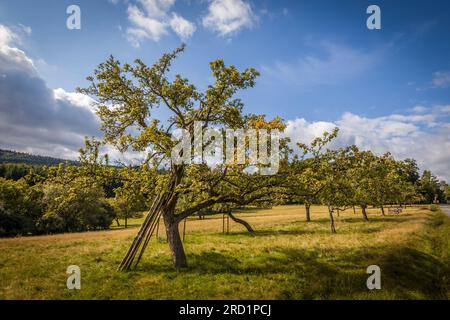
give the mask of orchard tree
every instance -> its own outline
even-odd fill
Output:
[[[383,167],[377,163],[377,157],[370,151],[361,151],[355,146],[351,146],[352,154],[350,158],[351,162],[349,172],[348,170],[347,175],[353,191],[353,203],[361,207],[363,219],[368,222],[367,209],[369,205],[374,205],[377,201],[377,188],[380,188],[380,181],[379,177],[380,173],[379,169]]]
[[[125,220],[125,228],[128,228],[128,218],[139,218],[143,216],[143,211],[148,210],[149,206],[154,199],[156,193],[155,189],[157,184],[158,174],[156,168],[151,168],[145,164],[138,167],[123,167],[116,171],[113,179],[121,181],[121,185],[114,189],[115,197],[111,201],[116,213],[116,221],[117,223],[119,218]]]
[[[116,220],[118,223],[119,219],[124,219],[126,229],[128,226],[128,219],[133,218],[139,218],[143,216],[142,211],[148,209],[147,206],[145,186],[141,185],[139,177],[135,177],[140,173],[132,168],[124,168],[121,173],[126,175],[128,179],[124,181],[122,186],[115,189],[114,188],[115,196],[111,201],[111,203],[114,208],[116,215]]]
[[[340,149],[336,150],[327,150],[324,154],[321,168],[324,178],[323,182],[324,187],[321,191],[318,198],[321,204],[327,207],[329,216],[331,232],[336,234],[336,230],[334,216],[334,212],[337,208],[341,208],[349,203],[352,198],[351,193],[346,175],[348,168],[348,161],[347,154],[348,150],[344,149]]]
[[[296,143],[301,151],[300,156],[295,155],[289,164],[286,174],[287,178],[283,183],[283,189],[282,194],[295,201],[300,201],[304,203],[307,223],[311,221],[310,209],[312,204],[317,203],[319,198],[320,193],[326,186],[327,181],[326,177],[328,166],[326,154],[323,149],[328,144],[338,135],[338,130],[336,127],[331,133],[325,132],[322,137],[315,138],[309,145],[301,143]]]
[[[268,196],[276,178],[260,179],[244,170],[248,166],[231,164],[218,165],[213,168],[200,164],[177,163],[173,161],[173,156],[189,157],[180,150],[172,154],[179,141],[173,139],[172,132],[176,129],[183,130],[185,136],[189,136],[195,146],[195,123],[202,123],[201,130],[213,126],[232,129],[244,128],[247,126],[283,129],[284,125],[280,118],[265,122],[264,117],[242,115],[243,104],[241,100],[234,97],[237,92],[254,86],[259,73],[252,67],[241,72],[234,67],[225,65],[224,60],[217,60],[210,63],[213,82],[203,93],[181,75],[171,75],[170,70],[173,61],[184,49],[184,45],[171,53],[165,54],[153,66],[148,66],[141,60],[135,60],[134,64],[122,64],[112,56],[95,69],[93,76],[89,77],[90,85],[78,91],[93,96],[104,135],[103,143],[109,143],[123,152],[130,150],[149,153],[146,162],[155,166],[164,165],[166,169],[159,177],[156,188],[157,192],[146,219],[120,265],[118,270],[128,270],[139,262],[153,232],[155,224],[161,214],[165,224],[168,243],[172,253],[174,268],[182,268],[187,266],[186,257],[179,233],[178,226],[181,221],[186,218],[219,203],[233,203],[239,205],[246,205]],[[180,200],[188,194],[197,194],[196,200],[187,207],[180,208]],[[165,108],[167,117],[162,121],[153,115],[156,108]],[[211,141],[201,143],[202,151]]]
[[[367,178],[365,182],[365,186],[369,192],[366,194],[369,203],[375,207],[380,208],[383,216],[385,215],[385,205],[390,202],[396,202],[395,200],[400,192],[399,188],[403,187],[402,179],[398,173],[398,162],[388,153],[378,156],[372,155],[369,160],[367,156],[365,161],[371,161],[370,165],[366,165],[367,171]]]

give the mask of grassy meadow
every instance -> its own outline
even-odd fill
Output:
[[[247,233],[244,228],[230,220],[230,234],[222,234],[222,216],[210,216],[203,220],[193,218],[187,221],[185,245],[189,268],[181,271],[173,269],[169,250],[161,226],[159,239],[153,239],[137,270],[125,273],[116,272],[116,268],[136,233],[140,220],[130,221],[131,229],[116,228],[106,231],[4,239],[0,239],[0,299],[448,299],[450,294],[450,219],[440,211],[432,212],[428,206],[417,206],[404,210],[402,214],[382,217],[379,209],[369,209],[369,222],[363,222],[359,209],[355,215],[351,209],[341,213],[336,219],[337,234],[331,234],[326,207],[311,207],[312,222],[306,224],[304,207],[292,205],[263,210],[248,211],[236,215],[247,220],[256,230],[254,235]],[[366,268],[373,264],[380,265],[382,289],[369,291],[366,286]],[[65,269],[70,265],[78,265],[81,269],[81,290],[67,290]]]

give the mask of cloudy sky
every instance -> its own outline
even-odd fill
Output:
[[[414,157],[423,169],[430,169],[441,178],[450,180],[450,40],[450,3],[446,1],[375,1],[381,7],[381,30],[368,30],[366,26],[367,8],[372,2],[361,0],[336,1],[204,0],[80,0],[76,1],[54,0],[0,0],[0,148],[75,159],[85,136],[100,136],[98,120],[91,110],[89,97],[74,93],[76,87],[86,85],[86,78],[96,66],[112,54],[120,60],[130,62],[139,57],[150,64],[164,52],[174,49],[182,42],[187,42],[187,50],[174,65],[174,69],[188,78],[200,88],[206,87],[211,81],[207,62],[220,57],[240,68],[252,66],[262,72],[256,87],[241,95],[248,112],[282,116],[288,123],[288,134],[304,143],[337,125],[341,130],[336,146],[352,144],[381,153],[389,151],[399,158]],[[70,30],[66,28],[67,6],[77,4],[81,9],[81,30]]]

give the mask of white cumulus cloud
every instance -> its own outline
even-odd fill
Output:
[[[216,32],[222,36],[227,36],[232,34],[245,27],[250,28],[252,27],[257,19],[249,3],[242,0],[212,0],[208,8],[208,14],[202,19],[203,26]]]
[[[161,37],[168,34],[170,28],[184,41],[191,37],[194,33],[196,29],[194,24],[174,12],[170,12],[171,9],[175,2],[175,0],[138,0],[139,5],[135,4],[128,4],[128,18],[132,25],[132,26],[127,29],[127,38],[134,46],[139,47],[143,40],[148,40],[159,41]]]
[[[170,20],[170,25],[172,29],[183,41],[191,37],[195,31],[196,29],[195,25],[189,21],[180,16],[175,13],[172,13],[172,16]]]
[[[147,15],[136,6],[131,4],[128,8],[128,17],[130,21],[134,24],[134,27],[127,30],[128,35],[132,37],[132,41],[137,41],[134,43],[139,43],[139,39],[140,40],[147,38],[155,41],[159,41],[162,35],[167,34],[167,24],[163,21],[161,21],[149,15]]]
[[[9,28],[3,25],[0,25],[0,46],[4,47],[2,46],[10,45],[13,40],[18,37],[9,29]]]

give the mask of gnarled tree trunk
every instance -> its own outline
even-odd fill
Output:
[[[328,207],[329,215],[330,219],[330,223],[331,231],[332,233],[336,233],[336,229],[335,227],[333,213],[333,209],[330,207]]]
[[[230,212],[227,212],[227,215],[235,222],[241,224],[246,228],[248,232],[253,233],[254,231],[250,224],[244,220],[236,217]]]
[[[310,222],[311,221],[310,212],[310,204],[306,203],[308,204],[305,204],[306,218],[306,222]]]
[[[182,241],[179,232],[178,226],[180,221],[173,216],[173,212],[163,212],[163,216],[166,228],[167,240],[172,254],[172,258],[174,267],[178,269],[187,267],[187,261]]]
[[[361,207],[362,211],[362,215],[364,220],[367,221],[369,220],[367,214],[366,210],[367,206],[366,205],[362,205]]]

